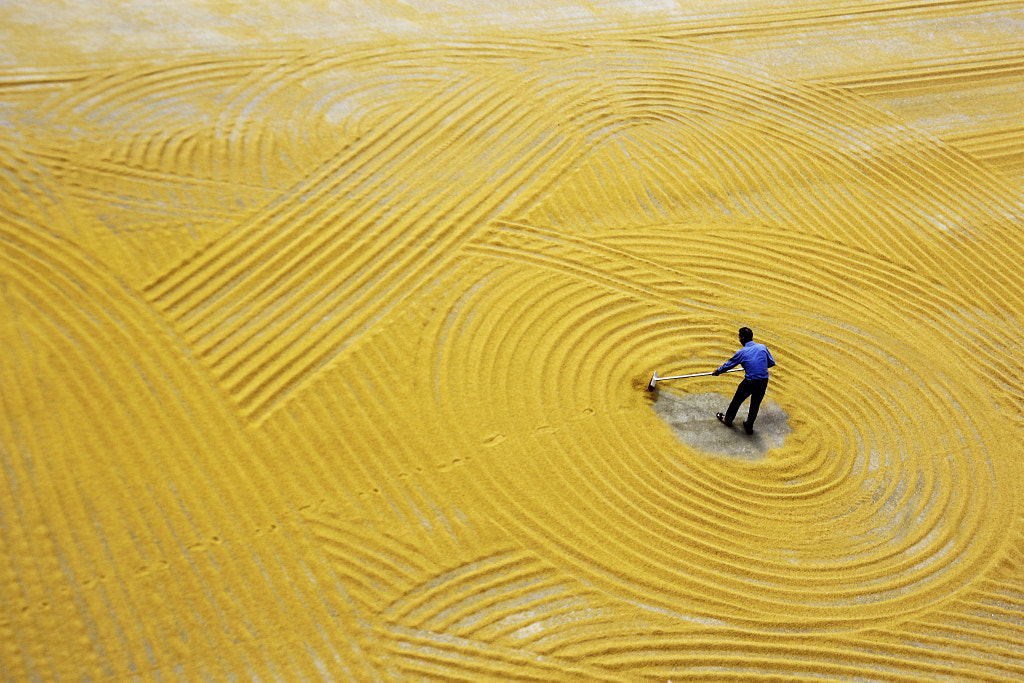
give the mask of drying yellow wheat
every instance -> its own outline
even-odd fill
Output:
[[[225,3],[217,26],[243,37],[170,55],[138,37],[125,45],[31,47],[46,19],[14,41],[0,83],[0,673],[5,680],[267,678],[577,679],[819,677],[872,679],[1024,677],[1023,371],[1024,155],[1016,94],[1024,83],[1024,45],[999,19],[1019,16],[1020,3],[841,3],[641,15],[602,2],[583,10],[548,2],[498,16],[535,19],[535,24],[498,30],[489,11],[447,5],[442,28],[383,32],[334,45],[325,37],[260,44]],[[785,410],[793,433],[760,460],[729,458],[685,446],[651,408],[650,373],[710,371],[732,353],[736,327],[750,325],[778,359],[768,397]],[[909,44],[936,25],[949,31],[926,55],[893,62],[884,45]],[[676,391],[730,393],[735,379],[703,377]],[[873,35],[880,44],[873,61],[859,51]],[[990,105],[983,114],[964,101],[975,94]],[[321,15],[296,3],[311,28]]]

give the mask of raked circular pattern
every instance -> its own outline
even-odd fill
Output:
[[[935,165],[957,166],[959,158],[894,123],[851,101],[798,91],[773,93],[771,113],[755,107],[770,87],[737,74],[662,63],[656,77],[615,80],[615,58],[608,58],[603,95],[619,106],[601,128],[608,144],[598,146],[518,220],[495,224],[469,247],[481,259],[448,273],[460,281],[458,301],[448,301],[451,330],[440,343],[434,379],[453,434],[467,424],[488,424],[487,433],[461,436],[486,447],[476,460],[475,495],[493,502],[492,515],[524,542],[614,595],[686,618],[786,631],[852,629],[923,609],[954,595],[995,558],[1014,507],[1012,445],[997,423],[999,412],[982,377],[968,365],[992,352],[990,341],[979,337],[973,297],[1000,291],[998,282],[943,283],[927,273],[961,271],[966,254],[961,226],[988,219],[983,206],[988,187],[958,198],[964,188],[936,183]],[[762,464],[738,463],[689,451],[652,415],[641,387],[654,369],[684,373],[711,369],[731,353],[735,328],[751,325],[780,360],[769,392],[788,412],[795,433]],[[710,202],[734,201],[732,210],[703,210],[688,221],[685,191],[718,187]],[[665,114],[650,121],[630,119],[628,104],[640,101]],[[585,185],[593,195],[586,225],[572,208]],[[731,381],[693,381],[692,390],[731,393]],[[628,174],[607,162],[614,147],[642,172]],[[890,145],[894,159],[882,162],[857,150]],[[809,167],[789,150],[809,145],[820,150]],[[879,205],[867,199],[874,194],[903,198]],[[702,113],[699,125],[679,112]],[[721,134],[700,139],[702,128]],[[953,183],[973,171],[965,165]]]
[[[493,514],[525,540],[547,538],[555,560],[622,597],[675,613],[770,629],[844,629],[884,620],[946,599],[974,578],[997,552],[1008,516],[1001,501],[1014,496],[1006,454],[1012,450],[992,417],[995,409],[975,374],[962,370],[960,357],[932,353],[932,349],[970,349],[969,332],[942,317],[950,295],[908,272],[833,243],[780,229],[726,226],[692,232],[676,226],[650,229],[646,236],[610,237],[622,250],[715,285],[702,297],[677,305],[651,292],[650,298],[549,264],[494,262],[451,324],[461,333],[443,346],[437,381],[453,432],[460,422],[491,425],[490,448],[478,458],[480,498],[493,500]],[[682,372],[704,371],[721,360],[732,337],[734,320],[749,320],[780,360],[769,392],[791,415],[795,433],[763,463],[751,464],[691,452],[647,409],[648,396],[632,375],[669,364]],[[692,391],[730,392],[734,381],[694,380]],[[769,260],[761,247],[744,247],[741,240],[752,236],[772,242]],[[714,258],[707,256],[717,242],[735,246]],[[724,340],[707,338],[716,329]]]

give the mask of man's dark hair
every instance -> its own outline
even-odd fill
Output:
[[[749,340],[753,340],[753,333],[751,329],[747,327],[743,327],[739,329],[739,335],[741,339]]]

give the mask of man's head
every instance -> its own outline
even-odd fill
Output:
[[[753,333],[751,329],[747,327],[743,327],[739,329],[739,338],[742,344],[745,344],[753,339]]]

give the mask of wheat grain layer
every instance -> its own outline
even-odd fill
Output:
[[[4,680],[683,680],[1017,680],[1024,677],[1024,434],[1022,137],[1017,94],[1024,83],[1022,4],[1014,2],[623,3],[538,1],[518,6],[398,3],[183,4],[176,6],[0,8],[0,444],[0,677]],[[728,402],[738,376],[698,377],[646,391],[650,376],[710,372],[733,353],[736,328],[747,324],[775,355],[764,424],[786,424],[768,440],[732,432],[716,452],[679,438],[665,419],[668,398],[691,411]],[[690,430],[722,430],[711,409]]]

